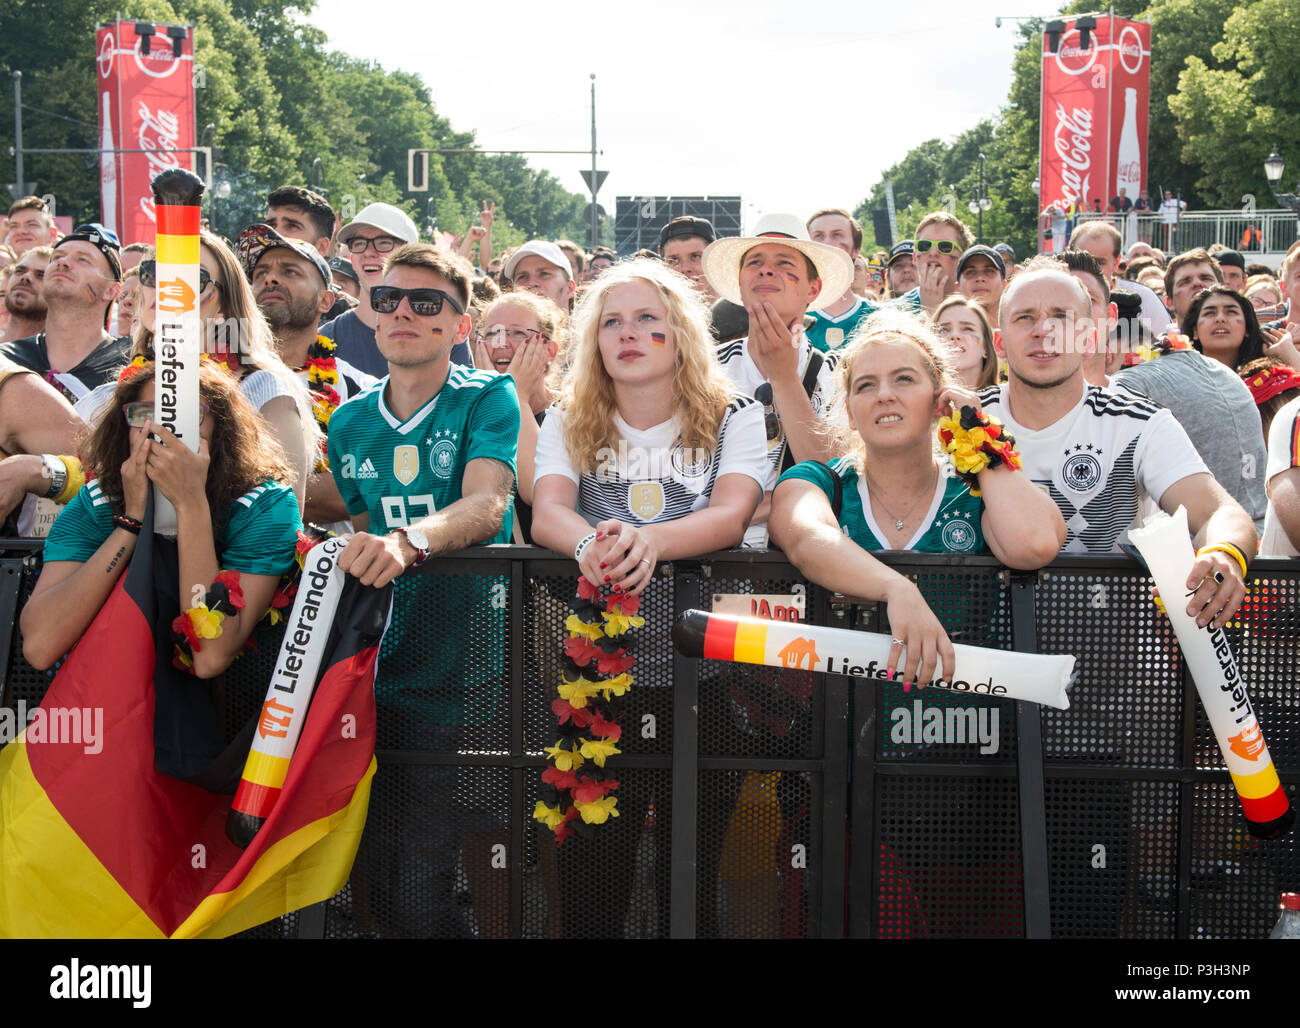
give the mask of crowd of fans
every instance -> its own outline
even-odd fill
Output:
[[[264,606],[305,522],[352,536],[339,564],[367,585],[382,585],[437,554],[486,542],[530,542],[573,556],[591,584],[639,594],[661,562],[739,546],[778,546],[814,582],[885,604],[894,645],[889,664],[908,683],[953,675],[951,642],[915,585],[871,556],[879,550],[992,554],[1012,568],[1039,568],[1061,553],[1116,553],[1145,513],[1186,507],[1198,549],[1186,607],[1201,625],[1225,625],[1243,601],[1251,559],[1300,555],[1300,243],[1275,271],[1223,246],[1169,255],[1139,242],[1124,252],[1120,233],[1105,221],[1076,220],[1066,248],[1019,263],[1010,245],[982,246],[952,213],[933,212],[892,249],[862,254],[862,229],[845,209],[763,216],[751,236],[718,238],[708,220],[682,216],[663,226],[657,250],[622,259],[610,250],[539,238],[501,253],[493,249],[493,205],[452,249],[421,243],[414,222],[397,207],[373,202],[343,226],[320,195],[289,185],[270,193],[264,218],[229,242],[205,231],[199,261],[206,353],[202,444],[194,455],[153,422],[151,371],[158,292],[153,251],[90,223],[61,238],[38,197],[11,207],[0,273],[4,301],[0,372],[0,505],[10,533],[47,536],[44,573],[23,619],[27,656],[42,667],[55,662],[93,617],[137,541],[150,481],[181,513],[181,596],[209,587],[220,568],[245,573],[250,607]],[[196,675],[220,674],[251,629],[251,620],[193,658]],[[52,604],[76,614],[47,625]]]

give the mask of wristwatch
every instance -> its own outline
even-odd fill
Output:
[[[60,494],[65,486],[67,479],[67,471],[65,466],[58,456],[50,454],[41,454],[45,472],[51,481],[50,487],[45,494],[45,498],[52,499]]]
[[[428,537],[425,533],[417,528],[404,527],[395,530],[402,534],[416,551],[416,555],[413,566],[421,565],[430,558]]]

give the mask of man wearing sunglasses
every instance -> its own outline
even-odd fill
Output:
[[[369,375],[380,378],[388,374],[388,367],[377,346],[375,334],[377,318],[368,301],[369,289],[382,281],[385,262],[399,246],[418,242],[418,232],[411,218],[394,206],[382,203],[372,203],[363,208],[339,233],[338,242],[347,249],[358,279],[360,292],[358,306],[321,327],[320,333],[338,344],[337,357]]]
[[[328,441],[329,465],[357,532],[340,559],[340,567],[370,585],[383,585],[431,555],[479,543],[508,541],[512,522],[509,505],[513,483],[520,413],[512,378],[452,365],[449,352],[468,337],[471,322],[466,314],[473,271],[463,259],[429,245],[414,244],[393,252],[382,282],[369,288],[368,301],[376,317],[378,346],[390,370],[388,377],[333,413]]]
[[[1,345],[0,353],[21,366],[42,375],[75,406],[86,400],[95,388],[114,379],[128,359],[130,342],[128,337],[112,338],[107,331],[109,310],[120,292],[121,266],[117,236],[100,224],[84,224],[56,244],[43,278],[42,291],[47,309],[44,332]]]
[[[449,352],[470,334],[468,307],[473,271],[465,259],[433,246],[414,244],[393,251],[382,280],[367,291],[376,318],[378,345],[390,368],[390,376],[334,411],[328,439],[329,466],[357,530],[340,557],[339,567],[366,585],[380,586],[435,555],[483,542],[509,542],[520,410],[512,376],[454,366]],[[378,747],[454,752],[464,749],[465,726],[495,717],[506,648],[505,611],[493,602],[494,578],[483,575],[451,579],[415,575],[394,598],[409,607],[395,612],[394,625],[407,627],[385,639],[387,657],[376,679]],[[386,764],[376,778],[366,842],[372,877],[372,904],[401,903],[397,890],[419,890],[430,903],[416,919],[394,926],[399,935],[453,934],[463,924],[454,899],[457,858],[461,853],[465,864],[486,866],[501,832],[480,775],[458,773],[456,769]],[[398,828],[388,812],[400,808],[421,831]],[[465,660],[471,618],[476,626],[474,660]]]
[[[917,312],[924,311],[932,315],[942,301],[958,291],[957,266],[962,254],[974,243],[974,236],[961,220],[946,211],[937,211],[926,216],[917,227],[913,258],[917,275],[918,286],[901,297],[893,304]]]

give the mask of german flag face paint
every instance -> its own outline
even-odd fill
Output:
[[[651,332],[650,334],[653,345],[661,348],[666,345],[666,334],[662,332]]]
[[[203,327],[200,311],[200,204],[205,185],[194,173],[175,167],[157,176],[152,183],[157,225],[155,270],[157,297],[157,315],[155,325],[155,397],[158,423],[171,429],[193,452],[199,449],[199,362],[202,351]],[[155,531],[175,535],[175,510],[156,489]]]
[[[1230,645],[1222,629],[1200,628],[1181,603],[1166,603],[1166,609],[1202,704],[1239,797],[1249,832],[1261,838],[1274,838],[1286,832],[1294,821],[1294,812],[1280,782]],[[1130,539],[1141,553],[1162,596],[1179,597],[1186,594],[1185,585],[1196,557],[1190,544],[1186,510],[1180,507],[1171,518],[1162,517],[1130,532]]]

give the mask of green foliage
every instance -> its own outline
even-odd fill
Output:
[[[553,176],[529,167],[523,157],[445,154],[431,157],[428,194],[407,192],[408,149],[474,148],[473,132],[458,132],[436,111],[427,85],[415,74],[397,72],[326,49],[326,35],[303,20],[314,4],[308,0],[287,7],[269,0],[135,0],[130,17],[173,23],[195,22],[197,128],[201,135],[209,123],[218,177],[231,184],[231,196],[215,200],[214,223],[228,237],[262,213],[266,191],[287,181],[319,188],[346,217],[376,199],[403,207],[423,230],[431,217],[440,229],[460,234],[477,221],[483,200],[497,204],[494,245],[499,249],[533,236],[585,238],[584,197],[567,191]],[[23,71],[24,148],[92,148],[98,146],[94,41],[96,24],[113,20],[120,6],[113,0],[14,0],[0,9],[0,72]],[[25,177],[56,197],[60,213],[84,221],[100,216],[96,155],[30,155],[25,159]],[[12,103],[0,103],[0,152],[6,152],[14,139]]]
[[[1300,165],[1300,63],[1296,59],[1296,41],[1300,39],[1300,4],[1293,0],[1133,0],[1125,6],[1126,13],[1152,22],[1152,53],[1147,175],[1153,197],[1164,187],[1183,195],[1191,207],[1237,207],[1246,193],[1255,194],[1261,207],[1273,205],[1262,170],[1263,159],[1277,146],[1289,163],[1288,180]],[[1034,251],[1038,200],[1030,186],[1038,170],[1041,72],[1039,25],[1025,23],[1013,62],[1013,76],[1006,107],[995,117],[949,141],[929,140],[917,146],[886,172],[856,212],[871,240],[871,209],[884,206],[884,180],[893,179],[901,234],[905,235],[921,208],[942,206],[949,191],[956,196],[958,216],[973,221],[964,204],[974,193],[973,152],[985,152],[987,188],[995,209],[985,213],[984,240],[1010,242],[1020,256]],[[1098,10],[1097,0],[1072,0],[1060,8],[1065,17]]]

